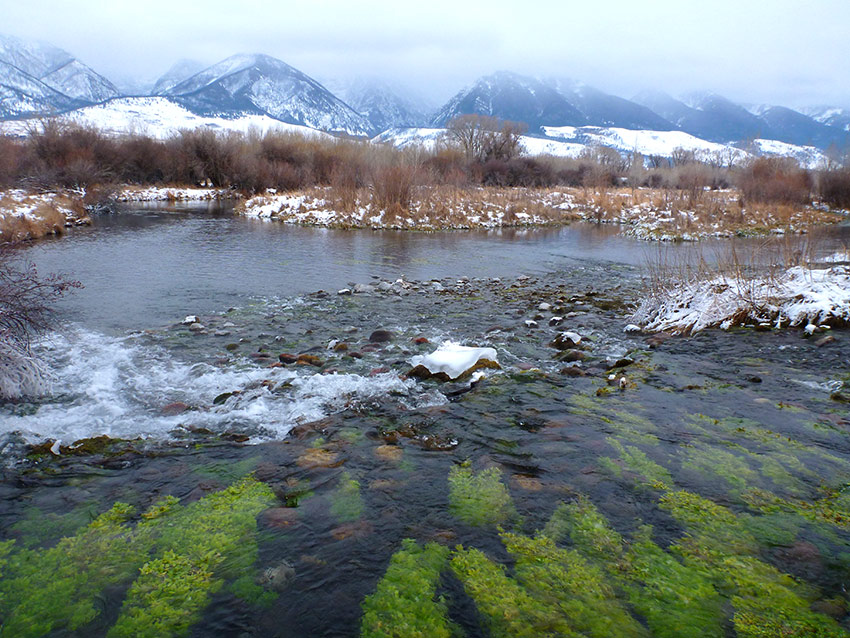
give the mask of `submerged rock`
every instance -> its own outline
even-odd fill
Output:
[[[263,573],[259,583],[263,586],[279,592],[284,591],[294,580],[296,576],[295,569],[288,562],[284,561],[276,566],[267,568]]]
[[[392,341],[394,338],[394,333],[388,330],[379,329],[374,331],[370,334],[369,341],[372,343],[386,343]]]
[[[444,381],[462,379],[481,369],[502,369],[497,360],[496,349],[488,347],[480,348],[463,346],[447,340],[434,352],[428,355],[418,355],[411,358],[410,363],[414,366],[408,375],[424,379],[432,378]]]

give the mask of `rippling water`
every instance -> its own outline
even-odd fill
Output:
[[[787,635],[845,635],[850,512],[844,490],[850,482],[850,429],[845,402],[850,344],[846,330],[835,330],[836,341],[819,347],[796,331],[709,331],[685,340],[623,334],[630,308],[641,294],[639,265],[652,247],[617,236],[614,228],[585,226],[496,233],[351,233],[279,226],[230,217],[225,210],[148,211],[100,218],[95,227],[27,250],[42,270],[65,270],[87,286],[65,302],[71,325],[39,347],[55,371],[54,393],[38,402],[0,405],[6,464],[0,484],[0,539],[15,539],[0,581],[0,615],[6,632],[40,635],[120,636],[132,618],[185,618],[190,630],[160,630],[165,636],[377,636],[371,617],[399,635],[409,635],[416,621],[456,623],[458,636],[515,634],[507,609],[532,636],[568,626],[579,635],[746,635],[742,617],[766,628],[771,618],[788,618]],[[569,512],[558,548],[572,552],[542,562],[566,570],[557,587],[573,602],[569,616],[524,576],[498,527],[530,537],[556,519],[561,502]],[[475,385],[407,379],[408,361],[448,338],[496,349],[502,368]],[[391,557],[402,558],[405,539],[451,547],[428,590],[410,560],[401,579],[393,575]],[[269,491],[255,513],[239,500],[216,507],[226,488],[248,475]],[[403,275],[413,284],[367,295],[338,296],[336,289],[376,277],[392,281]],[[137,508],[119,528],[85,527],[118,501]],[[550,343],[565,328],[583,335],[579,354],[559,353]],[[483,551],[482,567],[499,565],[483,587],[460,560]],[[597,512],[592,539],[621,539],[600,553],[576,531],[589,522],[588,507]],[[280,353],[310,353],[318,365],[275,365]],[[180,565],[207,566],[219,584],[188,578]],[[61,438],[61,455],[23,445],[44,437]],[[155,538],[135,559],[107,541],[142,543]],[[67,447],[76,439],[103,433],[126,440]],[[167,495],[180,500],[177,512],[150,510]],[[394,332],[392,342],[372,344],[370,334],[379,327]],[[180,324],[186,314],[199,314],[202,331]],[[172,560],[156,581],[144,581],[167,556]],[[605,602],[588,601],[576,575]],[[395,588],[391,606],[374,593]],[[599,618],[615,619],[605,630],[591,625]],[[788,574],[811,587],[803,590],[781,575]],[[154,584],[182,592],[166,598]]]

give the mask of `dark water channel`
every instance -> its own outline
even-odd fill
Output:
[[[149,211],[98,219],[95,228],[29,249],[41,270],[65,270],[87,286],[64,304],[72,323],[41,349],[56,371],[54,394],[40,402],[0,405],[5,461],[0,489],[0,613],[4,636],[168,636],[847,636],[846,586],[850,559],[850,424],[846,402],[850,334],[837,329],[834,342],[819,347],[796,331],[707,331],[689,339],[624,334],[630,309],[642,293],[639,268],[649,246],[617,236],[611,228],[583,227],[473,234],[347,233],[255,223],[217,211]],[[406,378],[411,355],[430,352],[445,339],[495,348],[502,367],[475,384]],[[405,276],[406,282],[365,294],[336,295],[337,288]],[[582,335],[580,347],[561,352],[550,344],[562,329]],[[302,364],[276,365],[280,353],[313,355]],[[24,443],[60,438],[60,455]],[[178,323],[186,314],[197,314],[203,330]],[[370,342],[377,328],[393,332],[391,341]],[[71,447],[73,441],[101,434],[113,436]]]

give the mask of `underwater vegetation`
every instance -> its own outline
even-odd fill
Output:
[[[420,548],[412,539],[405,539],[400,550],[393,555],[385,575],[380,581],[374,594],[367,596],[362,605],[361,635],[365,638],[447,638],[453,634],[453,629],[447,619],[447,607],[444,599],[434,595],[449,554],[449,549],[435,543],[429,543]]]
[[[175,497],[166,497],[142,514],[135,526],[129,524],[136,511],[129,505],[119,502],[74,535],[62,539],[52,548],[35,550],[24,548],[16,551],[11,541],[0,544],[0,614],[3,620],[0,635],[38,637],[59,629],[77,632],[101,614],[100,598],[108,589],[131,583],[116,623],[109,629],[107,636],[182,636],[198,620],[211,595],[226,584],[252,572],[257,554],[255,516],[275,500],[270,488],[250,477],[183,507]],[[248,591],[254,603],[270,594],[257,585]]]
[[[338,486],[330,495],[331,503],[330,509],[333,516],[340,522],[352,522],[360,519],[363,513],[364,507],[363,500],[360,491],[360,483],[352,478],[348,472],[344,471],[341,475]]]
[[[495,525],[517,515],[508,490],[501,479],[502,471],[495,467],[487,468],[476,473],[466,464],[452,467],[448,475],[450,510],[457,518],[470,525],[477,526]]]

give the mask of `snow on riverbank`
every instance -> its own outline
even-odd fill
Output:
[[[138,187],[128,186],[122,188],[112,195],[113,200],[121,202],[188,201],[201,201],[236,198],[240,195],[235,191],[227,189],[200,187]]]
[[[89,223],[82,201],[82,193],[60,192],[37,193],[18,189],[0,191],[0,242],[22,241],[52,234],[61,234],[65,227]]]
[[[688,282],[649,296],[644,300],[631,319],[647,331],[670,331],[676,334],[688,334],[712,327],[728,328],[749,323],[798,326],[841,325],[850,323],[850,266],[840,265],[829,268],[818,269],[795,266],[776,276],[767,275],[755,278],[734,277],[722,275],[712,278]]]
[[[459,190],[425,189],[412,200],[408,210],[393,213],[375,206],[367,192],[360,196],[348,210],[336,203],[328,189],[317,189],[311,192],[294,194],[268,194],[248,199],[238,206],[237,210],[246,216],[275,220],[286,223],[348,228],[399,229],[416,229],[423,230],[489,228],[538,225],[567,222],[578,217],[567,212],[544,205],[521,189],[475,189]]]

